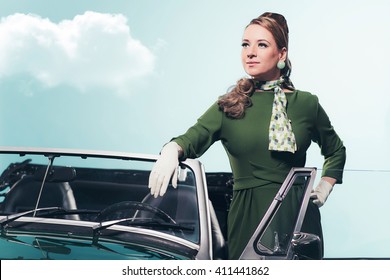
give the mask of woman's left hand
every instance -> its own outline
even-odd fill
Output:
[[[313,203],[317,205],[318,207],[322,207],[326,201],[333,188],[333,185],[335,184],[330,183],[329,180],[327,180],[323,178],[322,178],[317,186],[312,192],[310,197],[313,199]],[[333,179],[334,180],[330,180],[331,181],[335,180]]]

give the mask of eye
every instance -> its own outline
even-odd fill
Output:
[[[240,45],[244,48],[250,47],[248,46],[250,45],[246,42],[244,42]]]
[[[260,43],[257,45],[261,48],[266,48],[269,46],[265,43]]]

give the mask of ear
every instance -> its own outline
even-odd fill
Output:
[[[279,55],[279,60],[285,61],[287,57],[287,49],[288,48],[284,47],[280,50]]]

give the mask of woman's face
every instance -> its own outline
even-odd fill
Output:
[[[272,33],[262,26],[256,24],[252,24],[245,29],[242,42],[242,53],[241,57],[243,66],[246,73],[256,79],[266,81],[279,79],[280,75],[280,71],[276,66],[278,61],[281,60],[285,61],[287,53],[286,48],[279,50]]]

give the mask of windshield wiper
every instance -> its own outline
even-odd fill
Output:
[[[119,223],[127,222],[127,225],[132,226],[140,226],[157,228],[172,229],[194,231],[194,227],[192,226],[185,226],[178,224],[162,222],[159,221],[154,219],[148,219],[136,220],[133,218],[122,218],[124,219],[113,220],[102,222],[99,224],[94,226],[93,229],[94,236],[102,230],[106,229],[114,225],[121,224]]]
[[[79,209],[65,209],[60,207],[56,210],[54,210],[47,213],[40,214],[39,217],[45,217],[60,216],[64,215],[83,214],[96,214],[102,212],[98,210]]]
[[[35,217],[36,212],[53,211],[57,211],[61,209],[60,207],[47,207],[45,208],[39,208],[18,213],[10,215],[0,220],[0,228],[3,228],[11,222],[16,220],[22,217],[27,216],[33,212]]]
[[[36,213],[40,213],[39,216],[40,217],[54,216],[61,215],[84,214],[95,214],[99,212],[100,211],[94,210],[72,209],[66,209],[59,207],[47,207],[43,208],[39,208],[30,210],[23,212],[10,215],[0,220],[0,228],[2,229],[7,225],[12,222],[22,217],[28,216],[28,215],[33,213],[34,218],[36,214]]]

